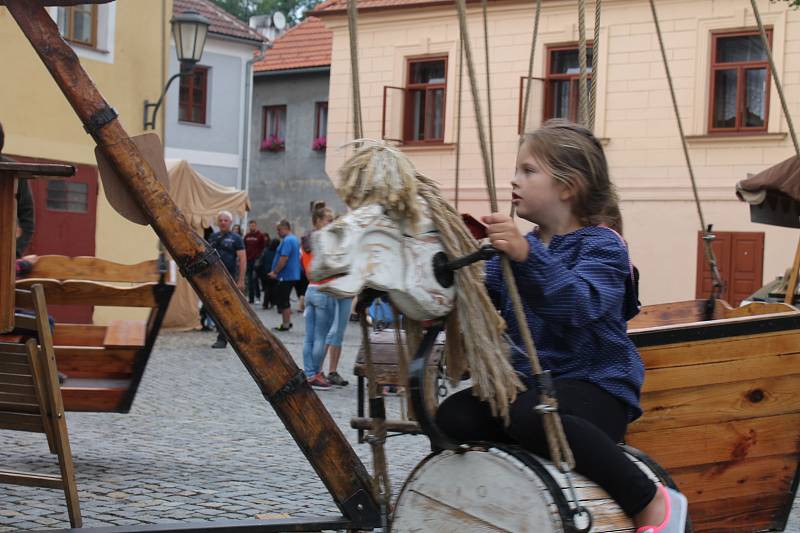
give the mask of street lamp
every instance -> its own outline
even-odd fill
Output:
[[[155,129],[157,113],[172,82],[179,77],[191,75],[194,71],[195,66],[200,60],[202,56],[210,23],[208,19],[196,11],[186,11],[172,18],[170,22],[175,43],[177,57],[180,65],[178,73],[170,77],[158,101],[154,103],[144,100],[144,129]]]

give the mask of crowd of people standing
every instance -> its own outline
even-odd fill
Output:
[[[234,225],[231,213],[224,211],[217,216],[218,231],[209,237],[209,243],[218,252],[223,263],[237,283],[238,288],[247,294],[249,303],[268,309],[275,308],[281,316],[281,323],[272,329],[279,332],[287,332],[293,329],[291,295],[294,289],[298,302],[297,312],[304,313],[306,329],[303,355],[304,371],[311,386],[318,390],[326,390],[334,386],[345,386],[349,383],[338,373],[338,364],[341,354],[344,333],[351,315],[352,298],[337,299],[318,290],[319,282],[309,282],[313,253],[311,247],[311,231],[299,238],[293,233],[291,222],[281,219],[276,228],[277,238],[272,238],[267,232],[261,232],[255,220],[249,221],[247,233],[243,234],[239,225]],[[324,202],[313,202],[311,206],[313,231],[322,228],[334,219],[333,211],[325,206]],[[219,332],[213,348],[225,348],[228,344],[223,332]],[[327,353],[329,360],[329,371],[327,375],[321,370]]]

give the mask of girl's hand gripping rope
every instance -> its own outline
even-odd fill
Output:
[[[527,257],[529,253],[529,244],[527,240],[521,233],[511,217],[505,214],[499,213],[494,213],[490,215],[482,217],[482,221],[487,225],[487,234],[493,246],[505,254],[512,260],[518,262],[524,261]]]

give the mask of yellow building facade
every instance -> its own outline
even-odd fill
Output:
[[[641,272],[641,301],[646,304],[695,298],[699,224],[648,0],[604,0],[598,52],[596,135],[602,140],[619,194],[633,260]],[[794,154],[774,84],[767,81],[765,93],[742,104],[723,101],[732,94],[712,88],[715,79],[724,84],[723,52],[741,49],[741,42],[751,46],[756,23],[748,0],[657,0],[658,11],[706,221],[719,232],[764,232],[763,281],[770,281],[791,265],[798,231],[750,223],[747,206],[735,199],[735,183]],[[358,38],[365,137],[407,138],[400,144],[420,171],[436,179],[460,211],[482,216],[489,211],[468,79],[463,73],[461,95],[461,132],[459,184],[456,188],[456,146],[459,97],[459,28],[453,2],[361,0]],[[508,211],[520,120],[521,85],[527,74],[535,7],[533,1],[500,0],[489,3],[488,25],[495,164],[501,213]],[[559,50],[578,48],[577,0],[544,0],[535,57],[529,129],[538,126],[557,102],[568,104],[554,92]],[[330,83],[328,141],[331,148],[353,139],[350,61],[345,1],[329,0],[316,11],[334,33]],[[794,118],[800,117],[800,13],[783,2],[757,1],[771,33],[773,55]],[[432,131],[441,137],[435,142],[409,142],[407,110],[417,61],[445,60],[444,70],[434,81],[445,92],[429,94],[442,102],[428,105],[442,111]],[[483,26],[479,2],[468,4],[468,21],[485,114],[486,98]],[[329,149],[325,170],[334,177],[345,156],[344,151]],[[764,82],[764,71],[746,72],[752,65],[742,67],[744,90]],[[594,12],[587,12],[587,38],[592,39]],[[742,35],[744,41],[724,41]]]
[[[63,32],[70,32],[70,44],[103,96],[117,112],[129,135],[133,136],[143,132],[143,102],[157,100],[166,81],[166,57],[169,47],[172,0],[123,0],[88,8],[85,14],[77,14],[68,24],[59,8],[48,8]],[[93,139],[84,131],[81,123],[7,10],[0,6],[0,52],[4,67],[3,81],[0,85],[0,119],[6,132],[5,155],[57,160],[96,167]],[[150,227],[137,225],[121,217],[106,200],[100,183],[96,209],[95,256],[122,263],[132,263],[155,258],[158,253],[158,239]],[[105,322],[108,318],[102,311],[94,314],[97,321]],[[164,116],[158,116],[158,126],[163,129]]]

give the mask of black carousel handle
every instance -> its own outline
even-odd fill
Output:
[[[443,329],[443,324],[438,324],[428,329],[422,340],[409,369],[410,400],[416,417],[422,431],[429,439],[434,450],[453,450],[458,449],[459,445],[450,439],[435,423],[435,414],[429,411],[425,398],[425,377],[433,355],[437,337]]]

